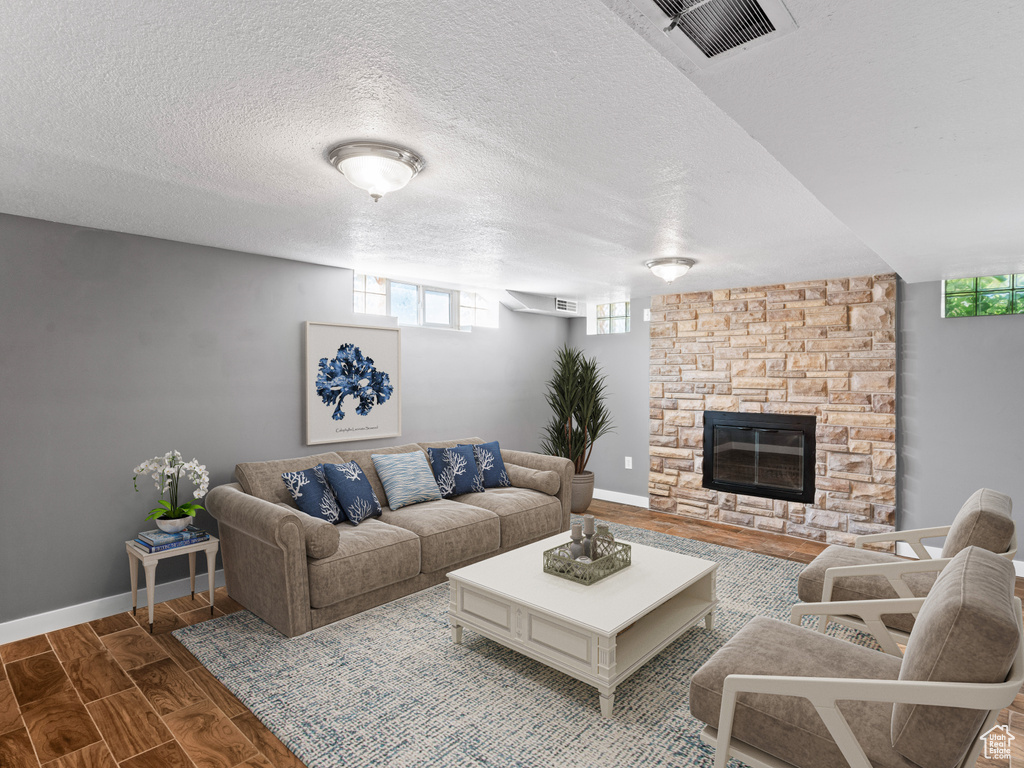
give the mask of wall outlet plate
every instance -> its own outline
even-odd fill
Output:
[[[626,455],[625,460],[625,469],[632,469],[632,457]]]
[[[646,322],[650,322],[651,318],[651,312],[650,308],[645,308],[643,311],[643,320]]]

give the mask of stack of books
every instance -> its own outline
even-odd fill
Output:
[[[186,529],[176,533],[166,533],[159,530],[152,530],[139,533],[132,544],[146,553],[152,553],[195,544],[208,540],[211,536],[202,529],[190,524]]]

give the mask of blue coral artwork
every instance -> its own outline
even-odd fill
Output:
[[[401,434],[399,379],[400,355],[400,332],[398,328],[354,326],[306,322],[306,417],[307,445],[393,437]]]

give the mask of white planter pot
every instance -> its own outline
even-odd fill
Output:
[[[191,517],[186,516],[181,518],[156,518],[155,521],[158,529],[166,533],[176,533],[185,529],[192,521]]]

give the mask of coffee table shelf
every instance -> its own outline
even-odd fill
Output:
[[[596,584],[585,586],[542,572],[542,553],[565,538],[560,534],[449,573],[451,600],[449,614],[454,642],[461,642],[463,626],[599,689],[602,715],[611,718],[616,687],[670,643],[701,621],[713,629],[713,612],[717,603],[715,587],[717,563],[633,543],[632,566]]]

